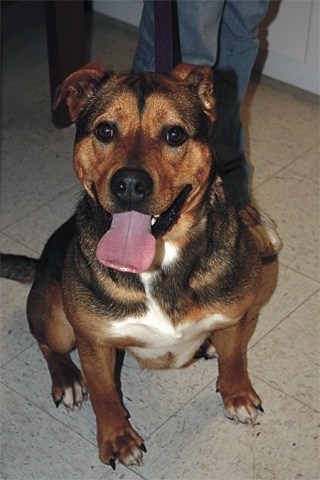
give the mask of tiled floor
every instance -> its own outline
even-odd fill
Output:
[[[130,410],[133,424],[145,439],[148,450],[141,468],[117,467],[116,473],[98,461],[94,417],[88,401],[81,410],[72,413],[54,407],[50,394],[50,381],[45,364],[28,330],[25,313],[25,302],[29,287],[1,280],[1,353],[2,479],[20,480],[96,480],[100,479],[149,480],[208,480],[293,479],[316,480],[319,476],[319,324],[318,205],[319,115],[317,99],[309,94],[264,78],[260,83],[252,82],[243,108],[248,140],[248,153],[254,168],[253,187],[256,200],[277,222],[284,246],[278,260],[264,266],[264,279],[255,311],[260,310],[258,322],[253,321],[248,354],[249,369],[253,383],[262,398],[265,411],[254,428],[233,424],[224,418],[219,395],[215,393],[216,363],[200,361],[185,370],[164,372],[140,371],[133,360],[127,356],[122,374],[125,401]],[[71,155],[74,130],[59,131],[50,124],[45,38],[43,28],[39,27],[26,34],[13,36],[3,47],[3,124],[1,250],[34,255],[39,254],[47,237],[72,212],[80,190],[72,170]],[[96,16],[93,30],[92,57],[120,71],[130,67],[137,37],[137,30]]]

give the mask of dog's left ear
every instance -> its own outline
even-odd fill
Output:
[[[191,88],[195,89],[202,104],[204,113],[208,116],[212,123],[215,119],[215,101],[213,95],[213,74],[211,68],[206,66],[197,66],[190,64],[179,64],[169,73],[177,79],[183,81]]]
[[[52,110],[55,111],[64,100],[66,102],[72,122],[75,123],[80,113],[87,101],[90,94],[113,73],[111,72],[99,62],[91,62],[72,74],[57,88],[52,106]]]

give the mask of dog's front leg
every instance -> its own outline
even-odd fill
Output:
[[[246,319],[244,317],[241,322],[224,329],[218,330],[211,334],[211,340],[216,350],[218,356],[219,374],[217,382],[217,390],[221,394],[224,404],[224,409],[226,416],[236,422],[249,423],[254,425],[257,415],[257,410],[263,412],[261,405],[261,400],[254,390],[249,379],[248,374],[245,368],[241,347],[242,338]]]
[[[110,464],[114,470],[117,461],[127,466],[136,464],[140,466],[142,459],[142,452],[146,451],[144,446],[143,439],[134,431],[126,417],[128,412],[122,405],[116,388],[115,379],[116,348],[77,338],[77,345],[82,366],[87,382],[94,412],[95,412],[97,424],[97,434],[99,449],[99,456],[102,462]]]

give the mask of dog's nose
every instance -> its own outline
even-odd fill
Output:
[[[128,169],[120,169],[112,176],[110,186],[112,192],[123,207],[129,209],[136,207],[142,202],[151,194],[153,187],[153,181],[149,174],[142,170]]]

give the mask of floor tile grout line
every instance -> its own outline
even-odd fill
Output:
[[[292,162],[286,167],[284,169],[289,171],[290,173],[291,174],[297,177],[307,180],[316,185],[319,185],[319,178],[317,182],[311,178],[306,177],[308,176],[301,175],[295,171],[291,170],[290,171],[290,166],[295,163],[302,157],[308,153],[306,152],[305,154],[301,155],[300,155]],[[309,151],[311,151],[317,144],[315,146],[308,150]],[[276,176],[278,173],[274,175]]]
[[[14,356],[10,359],[5,361],[4,363],[0,365],[0,371],[6,367],[9,364],[16,359],[21,355],[22,355],[29,349],[37,345],[37,342],[31,337],[30,340],[30,344],[29,344],[20,351]],[[26,321],[27,323],[27,319],[26,317]],[[31,334],[29,335],[31,336]]]
[[[6,232],[7,229],[12,227],[17,223],[21,221],[22,219],[34,214],[43,208],[58,200],[60,197],[66,195],[74,190],[75,191],[72,197],[77,197],[77,199],[74,205],[74,211],[76,208],[76,206],[81,197],[81,196],[84,191],[81,187],[81,185],[77,186],[74,186],[69,188],[60,194],[51,199],[46,202],[35,208],[26,215],[20,217],[0,230],[0,233],[5,234],[3,235],[9,236]],[[16,241],[14,238],[10,237],[12,240]]]
[[[254,373],[253,370],[250,370],[250,378],[254,378],[253,377],[273,389],[279,392],[285,396],[311,410],[315,413],[320,413],[320,409],[318,410],[315,408],[296,398],[292,395],[289,394],[283,390],[278,386],[272,384],[268,381],[263,379],[259,376]]]
[[[143,480],[154,480],[152,479],[148,479],[150,478],[141,475],[130,467],[131,466],[126,466],[122,465],[122,467],[124,467],[129,470],[129,472],[134,474],[135,475],[136,475]],[[99,479],[100,480],[104,480],[104,476]],[[142,467],[143,465],[143,460],[142,462]]]
[[[285,267],[285,268],[310,280],[314,282],[318,285],[320,286],[320,282],[319,280],[314,278],[307,274],[296,269],[291,267],[292,266],[287,265],[279,260],[279,266]],[[280,255],[281,257],[281,252]]]
[[[285,166],[282,167],[277,171],[276,172],[265,179],[258,185],[253,188],[252,189],[252,193],[254,197],[255,192],[263,186],[268,182],[275,178],[284,171],[286,170],[294,163],[300,158],[300,156],[296,158],[296,159]],[[310,183],[314,184],[318,185],[318,182],[315,182],[307,177],[290,170],[290,174],[295,175],[295,176],[306,180],[312,182]]]
[[[279,170],[278,170],[263,180],[258,184],[251,188],[251,195],[255,196],[254,195],[254,192],[257,190],[266,183],[271,180],[275,177],[287,167],[279,167]],[[251,184],[253,180],[255,175],[254,170],[253,172],[253,176],[252,179],[250,179]],[[252,162],[251,165],[253,165]],[[257,203],[259,203],[258,201]],[[253,167],[254,169],[254,166]]]
[[[33,248],[30,247],[25,244],[21,243],[20,240],[17,239],[9,235],[3,231],[0,231],[0,234],[7,239],[14,242],[20,246],[24,248],[26,248],[39,257],[39,252],[38,252]],[[3,251],[2,247],[0,249],[2,254],[3,253],[7,253]],[[13,222],[13,224],[11,226],[15,224]],[[31,283],[30,286],[31,288]]]
[[[182,410],[186,407],[200,395],[205,389],[209,388],[210,385],[214,385],[217,380],[218,376],[216,376],[193,395],[186,403],[182,405],[173,413],[168,417],[146,437],[146,441],[149,441],[150,438],[173,418]],[[215,386],[213,386],[213,389],[215,393]],[[219,396],[218,392],[216,392]]]
[[[311,147],[302,154],[300,154],[296,157],[295,161],[299,160],[302,157],[308,154],[314,149],[315,149],[317,146],[319,151],[320,147],[320,136],[318,140],[318,141]]]
[[[97,443],[94,443],[80,433],[76,431],[68,425],[64,423],[64,422],[50,414],[51,413],[47,411],[39,405],[38,405],[31,400],[25,397],[25,396],[18,392],[10,386],[8,385],[3,381],[1,381],[0,384],[4,386],[16,395],[18,396],[32,406],[39,410],[47,416],[53,421],[58,423],[68,430],[72,432],[74,434],[98,449]]]
[[[72,138],[70,138],[70,146],[71,152],[63,153],[49,146],[45,141],[46,137],[43,135],[39,141],[35,138],[28,135],[28,130],[20,132],[20,138],[28,142],[34,146],[39,147],[49,152],[53,153],[62,157],[66,159],[70,159],[70,153],[71,153],[71,161],[73,152],[74,140],[76,131],[77,130],[73,129],[74,134]],[[19,120],[11,122],[10,125],[3,125],[3,132],[10,128],[18,127],[28,118],[30,122],[30,114],[26,113],[25,116],[20,117]],[[48,135],[53,136],[57,131],[62,132],[72,128],[74,124],[67,128],[61,128],[55,127],[51,122],[50,126],[52,126],[53,130],[52,132],[45,131]],[[38,118],[39,116],[42,117],[46,109],[42,108],[36,111],[35,109],[33,116]],[[51,118],[51,112],[50,105],[48,102],[48,120],[52,119]],[[30,124],[30,130],[33,126],[37,126]]]
[[[270,335],[270,333],[274,331],[287,319],[300,308],[306,303],[315,295],[320,291],[320,287],[319,287],[294,308],[290,313],[286,314],[284,318],[283,318],[266,333],[248,348],[247,349],[246,351],[247,353],[250,349],[251,351],[253,347],[255,347],[269,335]],[[259,318],[258,321],[259,323]]]
[[[74,133],[72,139],[70,139],[70,147],[71,151],[69,152],[62,153],[49,146],[44,142],[43,144],[41,140],[37,141],[37,139],[31,138],[28,137],[27,132],[21,134],[21,138],[25,138],[25,139],[30,141],[34,146],[42,148],[53,154],[58,155],[65,159],[66,161],[70,161],[71,166],[72,165],[73,157],[73,153],[74,141],[76,132],[75,128],[73,131]],[[54,127],[55,129],[53,133],[52,134],[52,139],[55,132],[58,131],[68,130],[68,128],[64,129],[61,129]],[[51,116],[50,109],[51,108],[47,108],[49,113],[48,118]],[[21,120],[18,121],[20,122],[15,125],[19,127],[19,123],[21,123]],[[39,112],[43,113],[44,112],[40,110]],[[72,126],[74,125],[73,123]]]

